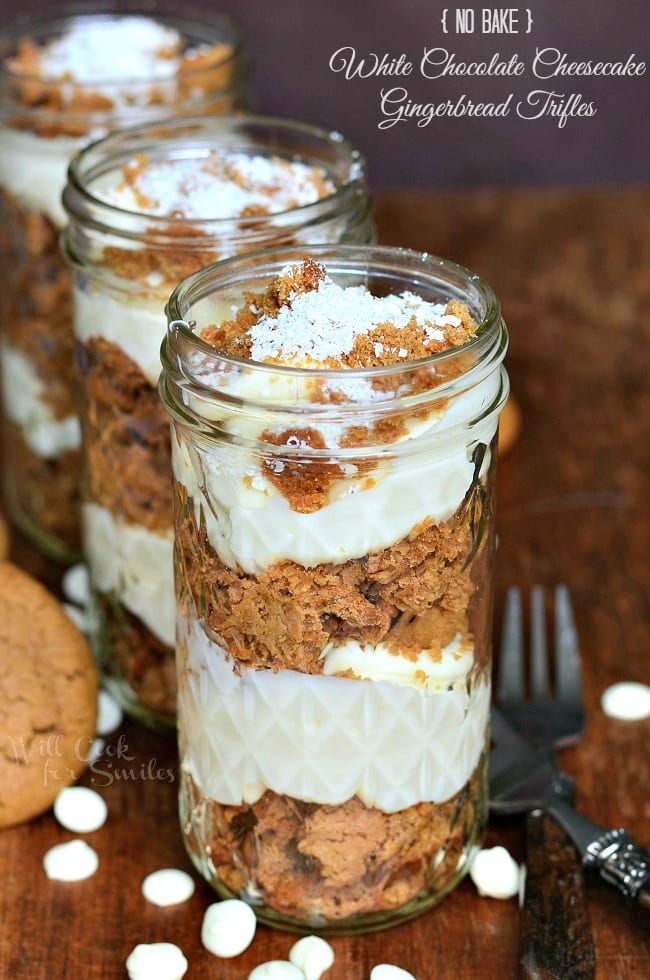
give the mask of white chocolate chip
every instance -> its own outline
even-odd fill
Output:
[[[289,960],[302,971],[306,980],[319,980],[322,976],[333,964],[335,958],[333,948],[323,939],[316,936],[305,936],[293,945],[289,953]]]
[[[112,696],[106,690],[100,690],[98,697],[98,714],[96,730],[98,735],[106,735],[112,732],[118,728],[122,721],[123,714],[122,709]]]
[[[62,581],[62,589],[63,593],[68,600],[80,606],[84,607],[88,605],[90,598],[90,586],[88,569],[86,565],[81,562],[70,567],[63,576]]]
[[[380,964],[373,968],[370,975],[370,980],[415,980],[415,978],[411,973],[396,966],[388,964]]]
[[[161,869],[150,874],[145,878],[142,884],[142,894],[149,902],[160,907],[165,907],[182,903],[188,900],[195,891],[195,885],[191,876],[182,870],[169,868],[170,869]]]
[[[489,849],[484,849],[479,851],[472,862],[469,873],[480,895],[500,899],[508,899],[519,894],[521,879],[521,868],[505,848],[498,846]]]
[[[79,786],[64,788],[56,798],[53,807],[54,816],[63,827],[75,833],[90,833],[96,831],[105,823],[107,816],[107,807],[105,802],[99,794],[88,788]]]
[[[242,900],[230,899],[212,904],[206,909],[201,930],[201,940],[206,949],[218,957],[229,958],[240,955],[251,943],[254,937],[256,928],[256,919],[252,908]]]
[[[85,634],[89,632],[90,628],[90,621],[86,612],[78,607],[69,603],[62,603],[62,607],[67,616],[77,628],[81,632]]]
[[[299,968],[288,961],[273,960],[263,963],[254,968],[248,977],[248,980],[305,980],[305,976]]]
[[[104,739],[96,737],[91,742],[86,759],[86,765],[90,767],[100,758],[103,753],[106,746],[106,743]]]
[[[126,961],[126,967],[130,980],[181,980],[188,968],[188,962],[181,950],[177,945],[165,942],[160,942],[149,944],[138,944],[132,951]]]
[[[601,696],[601,705],[606,715],[618,720],[631,721],[642,720],[650,715],[650,686],[636,682],[619,682],[607,688]]]
[[[97,869],[99,862],[96,852],[81,840],[75,840],[52,847],[44,856],[43,864],[47,877],[52,880],[69,881],[79,881],[90,877]]]

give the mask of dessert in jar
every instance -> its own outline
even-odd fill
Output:
[[[78,503],[80,430],[73,371],[69,276],[57,243],[66,216],[60,200],[70,159],[84,144],[122,126],[188,112],[229,113],[245,105],[248,74],[239,31],[226,17],[198,15],[198,22],[182,19],[163,3],[150,4],[147,16],[128,11],[136,5],[126,4],[119,15],[100,2],[81,12],[78,6],[56,15],[44,8],[43,19],[23,20],[18,28],[0,33],[0,250],[3,268],[0,296],[4,490],[9,514],[34,543],[54,557],[70,560],[80,552]]]
[[[411,917],[438,901],[464,874],[486,823],[485,766],[488,717],[493,544],[493,495],[498,417],[509,388],[502,362],[508,338],[495,295],[481,279],[450,263],[406,249],[321,247],[269,251],[221,263],[193,275],[175,290],[168,305],[169,328],[162,352],[161,396],[171,416],[175,509],[181,823],[187,848],[196,866],[220,894],[250,901],[262,921],[294,930],[359,931],[382,928]]]
[[[63,244],[73,269],[74,328],[77,340],[82,405],[84,471],[82,513],[83,542],[92,584],[103,611],[98,647],[104,673],[114,693],[128,710],[150,724],[175,723],[176,676],[174,657],[173,515],[168,417],[159,399],[160,345],[165,333],[164,305],[176,283],[213,260],[277,243],[323,241],[367,241],[372,235],[363,165],[358,153],[340,136],[293,122],[242,116],[237,119],[179,120],[115,134],[86,149],[72,164],[63,201],[70,217]]]

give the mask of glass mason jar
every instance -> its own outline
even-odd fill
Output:
[[[102,2],[67,6],[55,15],[45,7],[41,18],[27,19],[0,34],[0,252],[4,269],[0,293],[4,489],[8,513],[31,540],[52,557],[73,561],[79,554],[79,498],[80,432],[73,370],[69,275],[57,241],[66,217],[60,199],[70,158],[86,143],[122,126],[180,114],[229,113],[246,106],[249,71],[238,28],[227,18],[201,12],[195,20],[176,16],[177,5],[161,2],[150,3],[144,16],[141,3],[123,3],[119,14]],[[149,31],[172,30],[159,41],[178,44],[177,52],[165,48],[158,57],[151,53]],[[64,72],[74,70],[92,74],[92,81],[61,80]],[[59,51],[53,65],[39,65],[39,51]],[[76,64],[70,49],[52,49],[53,44],[76,46]]]
[[[357,151],[338,135],[288,121],[245,116],[237,118],[170,122],[115,134],[86,149],[72,164],[63,200],[70,219],[63,244],[73,269],[74,327],[78,344],[82,406],[84,470],[82,513],[83,543],[92,585],[104,613],[97,646],[105,677],[114,694],[131,714],[152,725],[175,724],[176,677],[174,655],[173,517],[168,417],[158,397],[159,350],[165,331],[164,305],[173,287],[190,273],[216,259],[278,243],[322,241],[367,242],[372,236],[364,165]],[[178,167],[182,176],[193,163],[202,167],[210,153],[223,160],[240,153],[254,175],[265,161],[281,170],[292,164],[285,181],[291,197],[299,169],[327,177],[330,188],[324,197],[290,210],[232,218],[185,218],[182,209],[173,217],[128,211],[102,199],[103,189],[135,159],[155,167]],[[200,207],[224,208],[210,183]]]
[[[430,302],[459,301],[468,308],[479,330],[465,345],[404,363],[357,369],[301,368],[246,360],[222,352],[198,335],[246,303],[259,310],[258,294],[305,252],[296,248],[267,251],[214,265],[186,279],[170,296],[160,390],[172,422],[175,513],[181,824],[187,849],[198,869],[220,894],[248,900],[262,922],[295,931],[348,932],[381,929],[414,916],[435,903],[462,878],[485,829],[494,525],[493,498],[498,418],[509,388],[502,362],[508,340],[498,302],[488,285],[467,270],[429,255],[392,247],[320,247],[308,251],[338,286],[364,286],[376,297],[412,292]],[[342,322],[348,324],[348,300],[341,300]]]

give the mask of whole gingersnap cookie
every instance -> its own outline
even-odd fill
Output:
[[[48,809],[62,788],[72,783],[82,771],[95,730],[97,707],[97,676],[87,641],[70,620],[57,600],[40,583],[9,562],[0,562],[0,828],[22,822]]]
[[[0,561],[4,561],[8,557],[9,551],[9,531],[5,520],[1,514],[0,516]]]
[[[522,423],[521,412],[519,406],[514,398],[510,396],[503,409],[500,417],[499,424],[498,449],[500,453],[506,452],[516,441],[519,435]]]

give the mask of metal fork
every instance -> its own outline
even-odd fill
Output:
[[[501,642],[496,700],[500,710],[514,728],[539,746],[551,748],[575,744],[583,734],[584,720],[580,659],[577,636],[568,587],[559,584],[555,590],[554,660],[555,698],[551,693],[544,590],[539,586],[532,587],[530,605],[530,642],[529,699],[525,694],[526,685],[524,627],[520,589],[512,588],[507,591]]]
[[[584,714],[579,649],[569,592],[566,586],[560,585],[555,588],[554,649],[552,670],[549,649],[544,590],[537,585],[531,589],[529,671],[525,666],[524,618],[520,590],[509,588],[506,598],[500,651],[496,702],[501,712],[514,729],[525,735],[542,750],[569,745],[578,741],[584,729]],[[534,810],[526,819],[526,850],[527,872],[520,926],[519,963],[521,976],[533,978],[557,977],[586,980],[595,974],[595,952],[584,891],[581,859],[572,842],[550,816]]]

